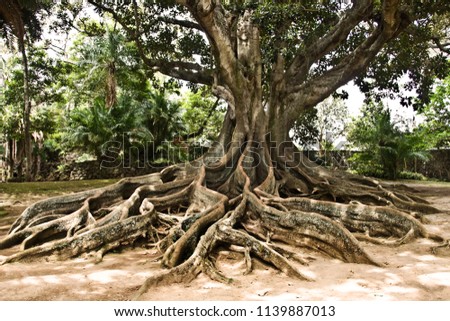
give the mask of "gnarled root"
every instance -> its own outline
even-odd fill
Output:
[[[214,280],[226,283],[233,281],[217,268],[214,257],[217,249],[224,246],[244,254],[245,274],[252,273],[252,259],[259,259],[290,276],[304,280],[311,279],[294,264],[308,265],[298,251],[288,250],[284,246],[309,249],[346,262],[379,265],[363,248],[358,240],[389,246],[397,246],[420,237],[445,242],[440,236],[429,233],[417,217],[437,211],[430,204],[401,187],[389,187],[371,179],[348,175],[333,174],[325,169],[294,163],[289,156],[274,158],[283,161],[269,167],[272,160],[267,148],[260,148],[250,141],[240,149],[231,149],[214,162],[205,158],[183,166],[172,166],[156,174],[127,179],[105,188],[50,199],[30,205],[12,226],[9,233],[0,243],[0,250],[18,245],[18,251],[4,260],[1,264],[47,257],[66,259],[85,253],[93,253],[97,263],[109,251],[140,242],[159,251],[162,271],[146,280],[137,295],[136,299],[151,287],[174,282],[188,282],[202,272]],[[264,160],[264,163],[255,163],[255,159]]]
[[[436,240],[435,236],[428,233],[424,226],[416,219],[410,215],[394,208],[386,207],[365,205],[354,201],[350,204],[344,204],[296,197],[285,199],[273,197],[263,197],[263,202],[269,205],[280,204],[289,209],[316,213],[325,216],[342,224],[350,231],[356,233],[357,238],[377,244],[392,245],[400,245],[419,237],[428,238]],[[395,241],[377,240],[376,236],[389,237],[393,236],[399,238]]]

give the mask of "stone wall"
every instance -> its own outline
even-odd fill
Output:
[[[410,160],[407,164],[407,170],[411,172],[416,172],[421,174],[428,178],[436,179],[444,181],[450,181],[450,149],[442,149],[438,150],[430,150],[431,157],[428,161]],[[318,151],[305,151],[304,154],[310,159],[319,164],[337,168],[348,169],[349,166],[346,160],[355,153],[358,153],[355,151],[342,150],[340,151],[327,151],[323,157],[319,157]]]
[[[420,173],[429,178],[432,178],[444,181],[450,181],[450,149],[442,149],[438,150],[430,150],[431,160],[425,162],[417,160],[408,162],[408,169],[411,171]]]
[[[145,168],[123,167],[102,167],[98,162],[94,160],[95,161],[76,162],[65,164],[66,165],[49,164],[40,172],[40,180],[77,180],[100,179],[106,179],[126,177],[145,175],[156,172],[161,170],[165,165],[146,166]]]
[[[101,167],[97,161],[86,161],[84,162],[75,162],[64,165],[52,164],[46,166],[40,174],[40,180],[71,180],[100,179],[117,178],[133,176],[138,176],[156,172],[164,168],[165,164],[152,165],[148,165],[144,168],[128,167],[117,167],[113,168]],[[432,157],[429,161],[425,162],[417,160],[408,162],[408,171],[420,173],[427,177],[445,181],[450,181],[450,149],[445,149],[441,150],[434,150],[430,151]],[[305,151],[304,154],[309,158],[319,164],[337,168],[348,169],[347,160],[355,151],[335,151],[327,152],[324,158],[319,156],[317,151]]]

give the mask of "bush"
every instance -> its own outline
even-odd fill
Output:
[[[407,171],[402,171],[398,174],[398,178],[400,179],[417,180],[422,180],[420,181],[427,180],[427,179],[425,176],[420,173]]]
[[[350,143],[361,152],[351,157],[350,164],[355,171],[361,174],[378,177],[393,179],[400,178],[399,174],[402,170],[407,172],[407,166],[408,160],[415,159],[426,161],[429,157],[428,148],[430,148],[428,136],[422,131],[405,129],[401,130],[401,124],[391,120],[390,110],[385,107],[381,104],[369,104],[362,109],[363,117],[354,120],[352,124],[347,138]]]
[[[374,177],[379,178],[387,178],[387,176],[383,169],[383,167],[369,155],[365,153],[356,153],[348,158],[348,162],[349,166],[354,173],[366,176]]]

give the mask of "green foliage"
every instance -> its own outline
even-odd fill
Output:
[[[36,47],[30,47],[29,52],[29,91],[31,95],[33,108],[31,117],[32,121],[31,129],[38,132],[49,133],[53,133],[56,129],[56,114],[59,114],[54,108],[54,104],[62,102],[63,98],[61,90],[57,88],[57,84],[61,83],[64,75],[65,63],[48,56],[44,48]],[[0,94],[0,102],[1,116],[0,131],[5,136],[14,139],[20,139],[22,134],[23,104],[23,72],[21,64],[21,60],[14,56],[5,62],[4,73],[4,86]]]
[[[114,104],[117,100],[117,96],[125,92],[134,96],[138,99],[143,99],[143,95],[148,91],[148,84],[147,77],[143,69],[134,43],[127,41],[122,33],[118,30],[106,27],[101,34],[89,37],[90,36],[80,35],[71,49],[71,59],[75,64],[70,75],[68,77],[68,88],[70,91],[67,96],[68,100],[73,102],[77,105],[100,98],[105,100],[109,106]]]
[[[186,132],[185,139],[187,139],[189,160],[193,160],[204,154],[209,146],[218,138],[222,124],[226,108],[218,99],[213,97],[207,89],[203,88],[194,93],[189,91],[183,98],[182,108],[183,110],[182,118],[186,128]]]
[[[154,90],[148,95],[148,99],[144,102],[143,109],[143,124],[151,133],[153,142],[158,146],[162,144],[165,141],[169,141],[176,137],[185,133],[185,127],[182,121],[181,108],[180,104],[176,101],[172,99],[168,99],[167,95],[163,92]]]
[[[194,139],[198,141],[207,141],[205,140],[214,141],[218,136],[222,123],[225,110],[225,106],[220,105],[219,101],[215,98],[207,91],[205,89],[195,92],[197,93],[189,92],[183,98],[183,102],[182,107],[184,111],[182,118],[186,126],[187,133]]]
[[[305,149],[317,142],[319,135],[319,131],[316,126],[316,122],[318,118],[317,115],[317,109],[313,108],[303,113],[299,116],[292,129],[293,130],[292,139],[304,149]]]
[[[165,94],[157,91],[148,92],[146,99],[142,101],[137,101],[130,95],[121,95],[116,105],[112,108],[108,108],[104,100],[98,98],[92,105],[75,108],[70,114],[70,118],[66,132],[63,138],[66,149],[89,153],[101,160],[105,154],[108,148],[114,145],[116,147],[120,146],[121,155],[125,157],[133,157],[127,153],[135,147],[139,150],[140,156],[146,153],[146,158],[151,161],[160,158],[167,162],[183,160],[183,155],[177,151],[177,146],[173,145],[174,138],[185,133],[185,128],[182,121],[180,105],[176,102],[169,100]]]
[[[411,106],[416,110],[421,111],[430,101],[433,91],[433,87],[436,79],[443,79],[450,73],[450,62],[448,58],[448,47],[445,51],[433,50],[433,54],[430,54],[430,43],[437,41],[447,42],[450,26],[450,17],[448,13],[448,3],[423,1],[414,1],[412,7],[413,13],[425,17],[417,21],[398,37],[387,43],[386,47],[374,60],[369,67],[366,74],[356,77],[355,82],[368,99],[379,101],[383,98],[399,98],[402,105]],[[437,4],[433,11],[427,13],[433,4]]]
[[[64,145],[66,149],[90,153],[100,159],[105,152],[108,142],[113,142],[126,143],[128,147],[134,143],[150,137],[150,132],[144,127],[142,127],[141,119],[142,111],[138,110],[138,105],[126,96],[122,96],[114,108],[107,108],[104,100],[99,99],[95,100],[92,106],[75,108],[70,114],[70,118],[66,132],[63,137]]]
[[[353,121],[347,137],[349,142],[361,152],[353,155],[349,160],[351,167],[359,173],[366,175],[396,179],[400,170],[407,171],[407,160],[414,159],[426,160],[430,157],[427,151],[430,147],[428,139],[424,133],[420,131],[401,131],[398,124],[392,122],[390,111],[380,104],[371,104],[364,106],[362,117]]]
[[[387,176],[383,169],[383,168],[377,157],[375,157],[369,153],[364,151],[362,152],[356,152],[347,160],[349,164],[351,171],[361,175],[382,178],[387,178]]]
[[[431,102],[424,108],[423,114],[426,118],[424,123],[420,128],[433,140],[435,147],[439,148],[446,147],[450,147],[450,76],[437,86],[431,98]]]
[[[304,148],[317,143],[321,152],[333,149],[336,142],[344,133],[347,127],[348,119],[348,109],[343,100],[339,98],[334,98],[330,97],[318,105],[313,109],[301,114],[299,118],[292,129],[293,133],[292,138]]]
[[[68,123],[66,132],[63,138],[65,149],[93,154],[100,160],[109,146],[119,146],[122,158],[132,157],[129,153],[130,149],[137,148],[140,156],[144,155],[150,161],[160,158],[169,158],[176,148],[171,142],[175,136],[184,134],[185,129],[181,116],[180,104],[168,96],[177,86],[172,82],[153,83],[160,89],[152,89],[149,84],[147,72],[143,69],[135,44],[127,41],[119,29],[97,25],[94,36],[81,36],[74,42],[71,59],[75,61],[75,66],[68,76],[68,84],[66,94],[67,101],[74,104],[75,108],[67,114]],[[95,25],[87,20],[86,24]]]
[[[402,171],[398,173],[398,178],[400,179],[413,180],[417,180],[424,181],[428,179],[423,175],[424,174],[414,172],[406,171]]]

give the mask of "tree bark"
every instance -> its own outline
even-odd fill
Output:
[[[23,135],[24,139],[24,148],[26,160],[25,175],[25,181],[32,181],[32,166],[33,160],[32,156],[31,121],[31,100],[29,84],[29,72],[28,59],[26,51],[25,38],[23,37],[18,39],[19,47],[22,56],[23,78],[23,86],[24,90],[23,95],[23,100],[24,105],[23,110],[23,117],[24,131]]]
[[[7,143],[7,157],[8,179],[13,177],[14,173],[14,166],[15,162],[14,153],[14,141],[12,138],[8,138]]]

